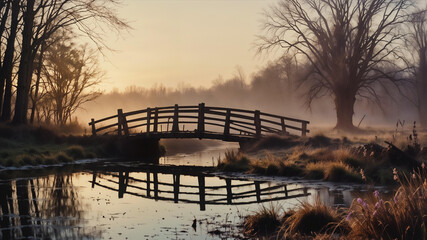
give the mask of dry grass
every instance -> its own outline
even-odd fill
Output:
[[[383,200],[377,192],[375,191],[373,199],[366,201],[360,198],[354,201],[349,211],[348,219],[351,225],[351,230],[349,237],[356,239],[427,239],[426,229],[427,219],[427,180],[426,178],[427,172],[424,168],[414,173],[410,177],[397,175],[399,174],[395,170],[395,178],[400,184],[394,198],[389,200]]]
[[[345,225],[340,223],[342,220],[342,214],[336,210],[321,203],[317,200],[314,204],[306,203],[308,202],[302,203],[301,208],[285,220],[283,225],[279,231],[281,235],[285,236],[293,236],[297,234],[301,235],[305,235],[314,236],[320,234],[331,234],[337,232],[344,233],[348,230]]]
[[[394,170],[394,176],[399,185],[393,198],[391,199],[382,199],[380,193],[376,191],[373,193],[371,198],[367,200],[359,198],[354,200],[351,206],[348,210],[336,209],[326,206],[318,201],[313,204],[307,203],[302,203],[301,207],[294,212],[290,212],[282,218],[280,229],[274,229],[269,232],[263,232],[264,236],[274,234],[276,239],[382,239],[386,240],[390,239],[427,239],[427,171],[424,164],[422,168],[408,176],[400,173]],[[258,231],[252,231],[253,228],[260,228],[257,224],[263,222],[256,219],[267,218],[267,215],[272,216],[276,219],[279,214],[273,210],[264,209],[260,212],[246,219],[252,219],[251,224],[245,224],[245,231],[249,233],[253,233],[257,236]]]
[[[219,159],[218,162],[217,166],[220,170],[225,171],[231,171],[244,172],[249,170],[250,168],[250,159],[244,154],[240,152],[232,151],[226,151],[225,154],[225,158],[223,159]]]
[[[279,211],[281,211],[279,207],[271,205],[269,208],[262,206],[260,210],[254,214],[249,216],[245,218],[243,225],[244,230],[244,234],[249,237],[269,236],[274,235],[276,231],[281,224],[281,220]]]

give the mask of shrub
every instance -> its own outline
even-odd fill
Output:
[[[83,147],[78,145],[73,145],[69,147],[65,150],[65,152],[66,154],[75,160],[79,159],[83,159],[85,156],[85,151]]]
[[[325,171],[325,167],[326,167],[325,163],[310,163],[306,165],[305,172],[305,176],[310,179],[323,179],[325,175],[324,173]]]
[[[359,182],[361,181],[361,177],[356,173],[348,166],[341,162],[332,162],[326,165],[324,179],[325,180],[337,182],[344,181],[348,181]]]
[[[64,162],[64,163],[73,161],[73,159],[63,152],[59,152],[56,156],[57,163],[58,162]]]

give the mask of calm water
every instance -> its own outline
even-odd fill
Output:
[[[242,237],[239,231],[243,217],[259,209],[261,205],[269,206],[273,204],[287,209],[296,207],[303,201],[313,201],[317,197],[329,205],[349,205],[354,197],[361,193],[352,186],[343,186],[312,182],[290,180],[283,178],[263,178],[255,176],[237,175],[221,175],[201,174],[199,169],[172,167],[150,167],[143,164],[102,162],[77,166],[59,167],[52,169],[16,171],[0,171],[1,238],[72,239],[230,239]],[[234,145],[226,145],[194,154],[180,154],[160,159],[160,165],[168,164],[212,166],[214,161],[228,149],[234,148]]]

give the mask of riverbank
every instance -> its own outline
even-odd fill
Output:
[[[11,126],[3,124],[0,127],[0,166],[10,167],[11,166],[17,167],[27,165],[50,165],[60,163],[69,163],[77,160],[98,158],[129,157],[129,149],[133,146],[127,142],[119,141],[119,137],[115,136],[90,136],[80,133],[68,134],[55,129],[54,127],[38,126]],[[150,145],[150,150],[153,154],[148,154],[143,158],[154,158],[164,154],[165,150],[161,145],[154,144]],[[134,148],[140,151],[145,149],[140,147]],[[158,147],[157,151],[153,151],[154,147]]]
[[[318,199],[313,203],[303,202],[301,206],[296,209],[285,210],[278,206],[263,207],[258,211],[246,217],[243,222],[244,230],[246,237],[268,239],[392,239],[427,239],[427,170],[424,163],[421,168],[416,169],[411,176],[407,177],[404,173],[394,170],[394,180],[398,186],[393,197],[387,197],[377,190],[370,192],[367,198],[355,198],[349,208],[337,207],[330,207]]]
[[[223,158],[218,160],[217,168],[221,171],[251,173],[267,175],[291,177],[338,182],[365,183],[379,185],[393,185],[393,169],[396,168],[409,175],[413,169],[421,166],[427,159],[427,148],[423,147],[416,137],[407,140],[403,139],[403,134],[399,139],[389,140],[375,137],[375,140],[364,139],[350,140],[346,137],[338,138],[332,138],[320,135],[307,138],[299,138],[291,136],[271,136],[254,143],[245,151],[228,151]]]

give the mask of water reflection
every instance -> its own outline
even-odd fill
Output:
[[[126,171],[112,172],[93,172],[91,184],[92,188],[99,187],[113,191],[118,192],[118,198],[122,198],[126,194],[148,199],[195,204],[199,205],[201,211],[206,210],[206,205],[242,205],[283,200],[292,198],[296,198],[308,195],[306,187],[296,187],[289,189],[287,184],[274,184],[269,182],[259,181],[254,181],[226,178],[219,178],[211,175],[191,173],[184,174],[176,173],[171,173],[171,169],[166,168],[164,172],[158,172],[142,171],[130,173],[130,170]],[[184,184],[180,182],[181,178],[185,178],[190,184]],[[216,182],[213,184],[208,184],[205,182]],[[133,174],[136,176],[129,176]]]
[[[91,229],[79,227],[84,224],[84,216],[88,206],[80,201],[77,189],[73,185],[72,177],[69,173],[64,175],[53,175],[39,178],[21,179],[0,182],[1,227],[1,239],[22,238],[51,239],[66,239],[97,238],[101,236],[101,232],[95,229]]]

